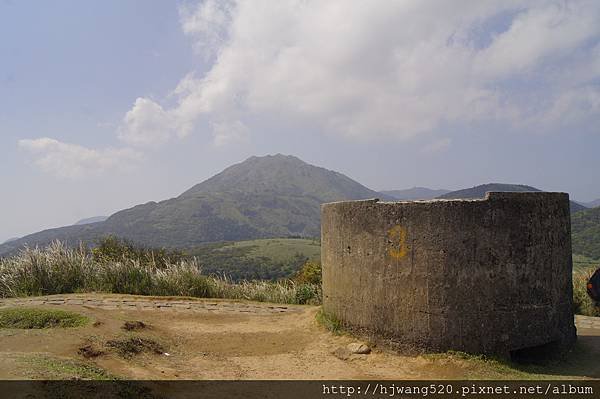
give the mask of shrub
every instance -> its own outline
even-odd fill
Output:
[[[322,280],[322,271],[320,262],[312,261],[307,261],[301,268],[295,276],[294,281],[301,284],[315,284],[320,285]]]
[[[595,270],[595,268],[587,268],[573,274],[573,293],[574,313],[582,315],[600,317],[600,308],[596,306],[587,293],[587,283],[592,274]]]

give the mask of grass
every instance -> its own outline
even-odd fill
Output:
[[[0,328],[27,329],[40,329],[57,327],[61,328],[82,326],[88,322],[86,317],[76,313],[59,310],[50,310],[30,308],[19,308],[0,309]]]
[[[17,255],[10,258],[0,259],[0,298],[49,295],[56,294],[98,292],[154,296],[185,296],[189,297],[237,299],[290,304],[318,304],[321,300],[321,287],[316,284],[299,284],[290,280],[272,281],[248,281],[234,282],[223,276],[208,276],[202,273],[202,267],[194,260],[183,260],[178,263],[163,262],[159,264],[142,263],[134,259],[125,259],[121,261],[107,260],[93,256],[82,248],[76,249],[68,248],[58,241],[45,248],[26,248]]]
[[[326,312],[321,308],[316,315],[316,319],[319,324],[328,330],[336,335],[340,335],[344,332],[342,328],[342,324],[340,320],[339,320],[334,316]]]
[[[47,380],[68,380],[72,379],[95,380],[117,380],[117,378],[104,370],[91,364],[68,359],[61,359],[40,355],[24,357],[21,361],[29,367],[30,371],[35,377]]]
[[[321,252],[320,244],[317,240],[311,239],[285,238],[277,239],[262,239],[242,241],[235,242],[224,246],[218,250],[226,250],[236,248],[250,248],[246,256],[257,258],[268,258],[276,262],[283,262],[291,258],[297,254],[302,254],[310,260],[319,260]]]

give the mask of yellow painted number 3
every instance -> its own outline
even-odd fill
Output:
[[[390,257],[397,259],[401,259],[407,255],[406,238],[407,233],[406,229],[401,226],[395,226],[388,231],[388,239],[393,245],[387,250]]]

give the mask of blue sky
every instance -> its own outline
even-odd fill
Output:
[[[374,189],[398,189],[416,186],[455,189],[491,182],[529,184],[545,190],[566,191],[581,202],[600,198],[600,5],[593,1],[484,2],[461,0],[444,4],[433,1],[378,2],[342,1],[220,1],[180,2],[140,0],[66,1],[0,0],[0,221],[0,241],[46,228],[67,225],[88,216],[105,215],[139,203],[170,198],[225,168],[252,155],[290,153],[314,164],[339,171]]]

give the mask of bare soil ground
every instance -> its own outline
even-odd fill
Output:
[[[78,294],[35,298],[0,300],[0,307],[37,307],[70,310],[87,316],[91,321],[83,327],[34,330],[0,329],[0,379],[64,379],[77,378],[170,379],[460,379],[483,378],[511,379],[544,378],[600,378],[600,321],[592,318],[577,318],[579,338],[576,348],[566,359],[541,366],[523,366],[472,357],[449,354],[437,355],[404,356],[376,347],[369,355],[353,355],[344,359],[334,353],[340,348],[358,340],[349,335],[334,335],[316,322],[317,307],[185,298],[155,298],[119,295]]]

